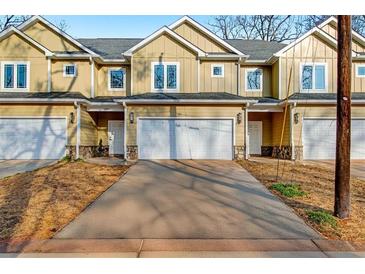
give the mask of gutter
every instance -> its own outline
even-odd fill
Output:
[[[294,103],[299,104],[337,104],[337,100],[336,99],[334,100],[302,100],[304,99],[296,100],[291,99],[287,101],[292,104]],[[351,102],[352,105],[359,104],[365,104],[365,99],[357,100],[352,99]],[[281,105],[285,104],[285,101],[283,101],[279,104]]]
[[[124,99],[116,99],[113,101],[121,103],[140,104],[172,104],[170,103],[179,104],[238,104],[238,105],[250,103],[255,103],[258,101],[256,100],[198,100],[176,99],[160,99],[162,100],[154,99],[141,99],[137,100],[129,99],[122,100]]]

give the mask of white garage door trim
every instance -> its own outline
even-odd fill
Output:
[[[234,159],[234,147],[236,144],[236,127],[235,129],[236,121],[236,117],[138,117],[137,120],[137,127],[136,142],[138,146],[138,152],[140,157],[139,137],[140,133],[140,120],[230,120],[232,123],[232,148],[231,150],[232,154],[230,159]]]
[[[306,120],[333,120],[336,125],[336,117],[303,117],[302,128],[302,135],[303,155],[303,159],[309,159],[307,160],[316,159],[335,159],[335,150],[331,152],[334,156],[330,158],[329,157],[325,158],[321,158],[311,157],[308,155],[306,155],[305,150],[306,149],[304,144],[305,132],[305,127],[304,125]],[[353,145],[354,143],[352,139],[351,146],[352,146],[351,149],[352,149],[351,154],[351,159],[365,159],[365,154],[364,156],[359,158],[356,153],[354,153],[353,149],[354,149]],[[356,120],[363,120],[365,123],[365,117],[351,117],[351,119],[352,121]],[[352,127],[354,123],[353,122],[351,123]],[[334,135],[334,138],[336,138],[336,135]],[[333,140],[334,142],[337,140]],[[336,134],[336,133],[337,132],[333,133]],[[352,156],[355,155],[355,157]]]
[[[1,115],[0,120],[5,119],[64,119],[65,127],[65,142],[67,146],[68,142],[68,117],[66,116],[2,116]],[[67,155],[66,154],[66,146],[65,148],[63,156]]]

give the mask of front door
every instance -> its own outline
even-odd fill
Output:
[[[108,136],[109,154],[112,155],[119,155],[124,154],[124,122],[120,120],[109,120],[108,123]]]
[[[248,153],[251,155],[261,155],[262,137],[262,121],[250,121],[249,120],[248,125],[249,144]]]

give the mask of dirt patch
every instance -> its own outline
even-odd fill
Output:
[[[80,212],[123,175],[128,170],[128,166],[106,166],[82,162],[61,162],[54,165],[33,171],[20,174],[0,180],[0,239],[5,240],[49,239],[57,232],[77,216]]]
[[[277,160],[274,159],[270,160],[265,159],[265,161],[257,161],[253,160],[245,161],[238,161],[238,163],[246,169],[269,189],[275,183],[294,183],[299,185],[306,195],[299,197],[285,197],[275,190],[271,189],[273,193],[281,198],[284,202],[290,206],[311,226],[327,238],[354,241],[365,241],[365,181],[355,178],[351,178],[351,199],[352,205],[351,218],[347,220],[342,220],[335,218],[337,222],[336,227],[317,224],[308,218],[308,211],[312,211],[323,210],[333,214],[334,196],[334,171],[329,168],[315,164],[295,163],[288,161],[280,161],[279,170],[277,167]],[[277,176],[277,170],[278,170],[278,179]]]

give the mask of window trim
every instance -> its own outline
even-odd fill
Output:
[[[362,64],[357,64],[355,65],[356,75],[357,78],[365,78],[365,75],[362,75],[358,74],[358,68],[360,67],[364,67],[365,69],[365,63],[360,63]]]
[[[180,90],[180,62],[166,62],[162,61],[164,62],[151,62],[151,88],[152,92],[166,92],[164,93],[173,92],[179,92]],[[157,65],[164,65],[164,88],[162,89],[155,89],[154,86],[154,66]],[[167,65],[176,65],[176,89],[167,89]]]
[[[315,93],[328,92],[328,64],[325,62],[302,62],[301,64],[300,62],[299,78],[299,82],[300,92],[303,93]],[[313,66],[312,85],[312,89],[303,89],[302,84],[302,75],[303,67],[305,66]],[[315,86],[315,69],[314,69],[316,65],[320,66],[324,66],[325,70],[325,88],[323,89],[316,89]]]
[[[1,61],[1,69],[0,73],[1,79],[1,91],[8,92],[6,91],[17,92],[29,92],[30,88],[30,61]],[[5,65],[14,65],[14,77],[13,81],[14,83],[14,87],[12,88],[6,88],[5,85],[5,78],[3,74]],[[18,88],[17,85],[17,65],[18,65],[21,64],[26,65],[27,69],[26,70],[26,88]]]
[[[224,70],[224,64],[211,64],[211,77],[214,78],[224,78],[225,73]],[[220,67],[222,70],[222,75],[214,75],[214,67]]]
[[[63,67],[63,77],[68,77],[73,78],[77,76],[77,65],[72,63],[68,63],[70,64],[64,64]],[[73,66],[74,68],[74,74],[66,74],[66,67],[68,66]]]
[[[263,90],[263,69],[258,67],[254,67],[250,68],[245,68],[245,91],[248,92],[262,92]],[[255,70],[259,70],[261,71],[260,82],[260,89],[249,89],[248,87],[248,83],[247,79],[248,75],[248,72],[257,71]]]
[[[126,91],[126,68],[122,67],[116,67],[112,68],[108,68],[108,91]],[[123,82],[123,87],[121,88],[112,88],[111,85],[111,71],[120,71],[121,69],[124,73]]]

